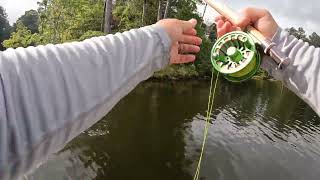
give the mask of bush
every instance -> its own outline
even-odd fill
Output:
[[[203,77],[207,76],[211,76],[211,71],[213,67],[212,68],[211,59],[211,51],[213,44],[208,38],[203,38],[203,42],[201,46],[201,50],[197,55],[197,59],[195,63],[196,70],[199,74],[199,76]]]
[[[157,79],[186,79],[197,78],[199,75],[194,64],[184,64],[180,65],[173,65],[169,66],[163,70],[160,71],[155,73],[153,77]]]
[[[106,34],[100,31],[88,31],[82,35],[79,39],[79,41],[84,41],[82,40],[88,39],[94,37],[105,36]]]
[[[42,36],[36,33],[34,34],[32,34],[30,30],[27,29],[22,23],[18,23],[17,26],[16,32],[13,32],[10,37],[10,39],[6,40],[3,42],[3,46],[6,48],[14,48],[23,47],[34,46],[42,44],[46,44],[45,43],[43,40]]]

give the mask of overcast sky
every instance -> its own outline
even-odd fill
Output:
[[[285,28],[290,27],[303,27],[306,31],[311,32],[316,32],[320,34],[320,0],[218,0],[224,3],[236,10],[240,10],[246,7],[250,6],[268,9],[273,15],[281,27]],[[205,16],[205,21],[213,21],[214,16],[216,15],[215,11],[209,8]],[[203,8],[199,8],[199,11],[203,10]]]
[[[271,11],[275,18],[283,28],[292,27],[296,27],[303,26],[306,31],[310,32],[314,31],[320,33],[320,0],[219,0],[225,3],[229,6],[233,8],[238,10],[243,8],[249,6],[259,7],[268,9]],[[0,0],[0,5],[5,8],[9,16],[9,20],[11,24],[27,10],[33,9],[37,9],[37,0]],[[207,12],[205,17],[206,21],[212,22],[213,19],[216,14],[210,7]],[[203,8],[199,7],[200,12]]]
[[[40,1],[38,0],[0,0],[0,6],[4,7],[5,8],[11,25],[13,23],[22,15],[23,15],[26,10],[34,9],[36,10],[38,6],[37,5],[37,1]]]

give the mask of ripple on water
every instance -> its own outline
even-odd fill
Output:
[[[206,146],[205,157],[203,161],[203,175],[210,178],[229,179],[253,179],[255,178],[262,179],[260,172],[265,171],[269,173],[266,179],[282,177],[286,179],[290,178],[295,179],[299,179],[307,177],[313,179],[316,175],[320,175],[317,166],[320,166],[320,130],[319,126],[311,123],[303,123],[297,120],[293,125],[281,124],[280,119],[276,117],[266,117],[263,113],[250,111],[229,105],[214,110]],[[191,141],[187,142],[188,151],[196,163],[197,161],[197,154],[199,153],[203,137],[204,117],[200,113],[193,118],[192,127],[188,135],[193,137]],[[310,172],[310,174],[305,176],[304,172]]]

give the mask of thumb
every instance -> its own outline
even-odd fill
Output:
[[[181,22],[183,32],[184,32],[191,29],[195,28],[195,27],[197,24],[197,20],[195,19],[191,19],[188,21],[181,21],[182,23]]]

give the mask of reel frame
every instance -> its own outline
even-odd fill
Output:
[[[223,74],[226,79],[232,82],[242,82],[247,80],[253,77],[259,69],[261,64],[261,59],[259,41],[249,34],[241,31],[235,31],[226,34],[217,40],[213,47],[211,51],[211,61],[214,68],[216,70]]]

